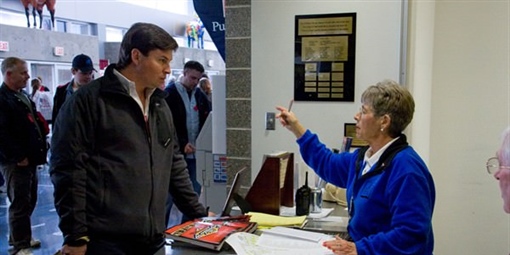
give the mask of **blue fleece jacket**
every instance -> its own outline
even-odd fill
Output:
[[[435,189],[433,179],[424,162],[414,150],[407,143],[405,135],[401,135],[394,143],[390,145],[370,171],[361,177],[361,169],[364,153],[368,147],[362,148],[350,153],[335,154],[319,141],[316,135],[307,130],[305,134],[297,140],[303,159],[321,178],[339,187],[346,188],[346,194],[349,206],[350,218],[348,232],[355,243],[358,255],[384,255],[415,254],[426,255],[433,254],[434,240],[432,226],[432,217],[435,200]]]

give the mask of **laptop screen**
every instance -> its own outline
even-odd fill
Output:
[[[236,173],[230,190],[226,200],[222,211],[221,216],[229,216],[231,212],[233,206],[236,199],[236,197],[240,197],[239,191],[241,186],[241,180],[240,180],[243,173],[246,169],[246,167],[244,167]]]

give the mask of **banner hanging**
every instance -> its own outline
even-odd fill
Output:
[[[225,62],[225,29],[224,0],[193,0],[195,10],[199,17],[212,39],[220,54]]]

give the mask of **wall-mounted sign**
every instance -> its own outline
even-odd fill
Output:
[[[58,46],[54,47],[54,55],[57,56],[64,56],[64,47],[63,47]]]
[[[299,101],[354,101],[355,57],[356,13],[338,14],[302,15],[295,16],[295,61],[294,100]]]
[[[4,52],[8,52],[9,50],[9,42],[7,41],[0,41],[0,51]]]
[[[213,154],[213,168],[214,166],[213,173],[213,182],[218,183],[226,183],[227,181],[227,174],[226,170],[227,164],[227,159],[226,155],[222,154]]]

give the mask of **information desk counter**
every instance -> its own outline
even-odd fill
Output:
[[[211,254],[224,255],[236,255],[235,251],[227,245],[225,245],[222,251],[218,252],[211,250],[199,247],[192,246],[185,244],[175,244],[172,246],[166,246],[166,255],[187,255],[191,254],[196,255],[207,255]],[[324,201],[322,206],[325,208],[334,208],[334,209],[329,216],[336,216],[347,217],[348,213],[346,207],[340,206],[338,204]]]

